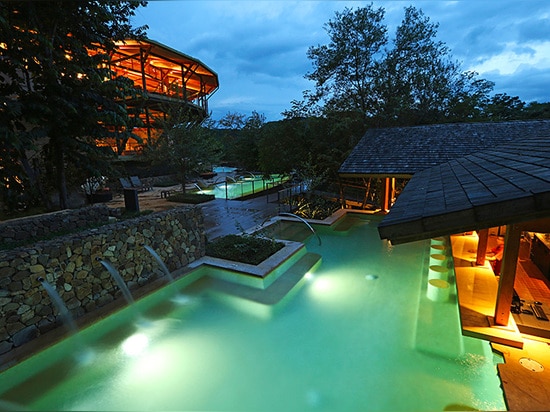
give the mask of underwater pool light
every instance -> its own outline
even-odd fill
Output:
[[[137,333],[132,335],[122,342],[121,347],[124,353],[129,356],[135,356],[143,352],[147,347],[149,343],[149,340],[145,334],[141,333]]]

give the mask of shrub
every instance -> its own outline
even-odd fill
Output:
[[[283,243],[268,239],[255,236],[245,235],[227,235],[217,239],[206,245],[206,254],[209,256],[245,263],[256,265],[260,263],[284,247]]]
[[[306,219],[317,219],[321,220],[330,216],[339,209],[342,207],[338,202],[314,194],[310,194],[306,197],[302,197],[298,199],[296,209],[294,212],[297,215]]]

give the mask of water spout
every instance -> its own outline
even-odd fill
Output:
[[[169,280],[169,285],[174,285],[174,279],[170,271],[162,259],[154,249],[150,245],[141,244],[153,257],[157,262],[161,268],[163,272]],[[180,305],[189,304],[191,301],[191,297],[177,293],[175,297],[171,299],[174,303],[175,302]]]
[[[173,282],[174,280],[169,270],[162,259],[154,249],[148,245],[143,245],[143,246],[153,257],[157,262],[161,268],[164,274],[166,275],[170,282]]]
[[[319,246],[321,246],[321,239],[320,237],[311,225],[304,219],[292,213],[282,212],[278,215],[291,217],[299,220],[306,224],[307,226],[311,231],[317,238],[319,243]]]
[[[62,319],[65,326],[71,334],[77,334],[78,330],[73,318],[69,311],[64,302],[53,286],[46,280],[42,277],[36,278],[42,285],[50,297],[50,298],[56,307]]]
[[[203,189],[197,184],[195,183],[193,184],[198,190],[198,192],[202,194],[203,193]]]
[[[98,257],[95,259],[100,262],[108,271],[116,282],[118,286],[126,300],[129,304],[133,304],[134,302],[132,295],[117,269],[116,269],[108,262]]]

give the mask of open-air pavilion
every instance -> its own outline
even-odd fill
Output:
[[[508,142],[519,141],[533,137],[550,136],[550,120],[535,120],[531,121],[517,121],[474,123],[454,123],[407,127],[381,128],[368,130],[341,166],[338,173],[341,183],[341,201],[346,202],[346,193],[354,188],[364,193],[364,197],[357,206],[364,208],[367,202],[366,198],[368,185],[372,179],[382,179],[384,183],[384,195],[380,207],[384,212],[389,210],[395,198],[396,179],[408,180],[416,173],[436,165],[482,150],[497,147]]]
[[[550,288],[550,125],[550,120],[456,125],[439,125],[381,130],[369,132],[341,168],[342,173],[386,178],[386,193],[385,206],[390,210],[378,227],[380,237],[396,245],[419,240],[445,236],[451,242],[462,334],[492,341],[493,347],[505,355],[506,362],[498,367],[510,409],[539,410],[540,406],[550,404],[550,392],[545,389],[550,381],[550,371],[541,366],[542,373],[532,374],[536,367],[550,363]],[[499,237],[504,237],[504,250],[500,273],[494,273],[486,258],[487,249]],[[413,176],[392,207],[391,178]],[[533,369],[528,369],[524,364],[532,361]]]

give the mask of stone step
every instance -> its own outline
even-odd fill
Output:
[[[308,271],[312,270],[321,260],[321,256],[315,253],[308,252],[303,256],[266,289],[261,289],[234,283],[224,280],[211,278],[208,283],[209,290],[215,293],[219,292],[225,294],[267,305],[275,305],[280,301],[295,287]]]

